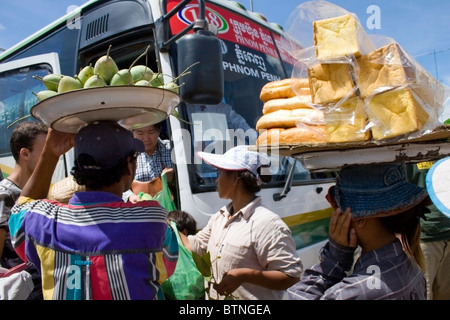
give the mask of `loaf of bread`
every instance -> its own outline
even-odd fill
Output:
[[[268,100],[263,106],[263,111],[262,109],[263,114],[267,114],[275,111],[282,110],[290,110],[302,108],[310,108],[311,100],[311,95],[300,95],[291,98],[277,99]]]
[[[294,97],[299,94],[309,94],[309,82],[307,78],[288,78],[286,79],[269,82],[262,87],[260,94],[260,99],[264,102],[272,99],[289,98]]]
[[[372,134],[374,140],[380,140],[387,139],[419,130],[426,124],[429,118],[429,114],[425,111],[420,103],[416,100],[412,91],[406,87],[402,87],[375,94],[369,98],[366,104],[366,108],[368,119],[372,126],[371,128]]]
[[[408,85],[421,100],[429,105],[435,110],[440,108],[444,104],[445,89],[443,85],[429,74],[430,73],[417,63],[396,43],[392,43],[360,57],[357,60],[359,72],[358,71],[357,83],[362,97],[365,98],[371,94],[376,90],[381,90],[384,88]]]
[[[353,55],[357,58],[361,53],[360,44],[358,38],[358,22],[351,13],[337,17],[313,21],[313,27],[314,43],[316,50],[316,55],[317,59],[322,60],[343,57],[347,55]]]
[[[361,97],[365,98],[371,94],[376,89],[384,87],[394,87],[406,84],[415,80],[413,67],[396,43],[394,43],[380,48],[368,54],[357,58],[359,70],[357,78],[357,82]]]
[[[271,129],[261,130],[260,134],[257,139],[256,144],[259,145],[278,145],[280,142],[280,134],[281,132],[287,130],[284,128],[269,128]]]
[[[257,146],[269,145],[273,145],[286,144],[290,145],[295,144],[320,144],[328,142],[326,130],[324,125],[302,125],[298,127],[286,128],[273,128],[263,131],[260,135],[257,140]]]
[[[344,102],[324,113],[325,119],[325,126],[329,141],[335,143],[365,141],[370,140],[371,136],[370,130],[366,129],[367,121],[367,117],[364,108],[364,101],[358,97],[354,97],[344,101]]]
[[[324,116],[323,111],[312,108],[297,108],[299,109],[287,110],[281,109],[276,111],[265,114],[259,118],[256,124],[256,130],[258,131],[262,129],[277,128],[288,128],[297,126],[298,123],[310,124],[315,125],[324,125]]]
[[[356,88],[353,79],[352,73],[353,71],[351,65],[347,63],[335,63],[331,64],[318,64],[313,66],[308,69],[308,74],[311,91],[312,101],[315,104],[324,104],[333,103],[338,101],[345,97],[349,98],[356,95]]]

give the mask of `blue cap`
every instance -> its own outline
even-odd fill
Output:
[[[75,156],[79,166],[83,169],[106,169],[111,168],[118,164],[123,159],[129,156],[134,152],[144,152],[145,148],[142,141],[134,138],[131,132],[114,121],[96,121],[84,127],[78,131],[75,141]],[[86,161],[84,155],[90,156],[94,161]]]
[[[339,173],[334,191],[336,202],[341,209],[351,208],[352,216],[356,218],[361,217],[379,217],[388,216],[401,213],[410,209],[425,199],[428,195],[426,189],[408,182],[404,169],[401,163],[390,163],[388,164],[352,165],[343,167]]]

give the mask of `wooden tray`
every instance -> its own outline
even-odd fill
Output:
[[[308,171],[334,171],[346,165],[354,164],[382,163],[403,161],[406,162],[417,162],[437,160],[450,156],[450,127],[446,126],[442,126],[429,133],[413,139],[410,139],[406,136],[390,142],[375,141],[340,143],[316,144],[281,144],[277,146],[260,145],[254,149],[272,154],[276,153],[282,156],[290,156],[299,160]]]

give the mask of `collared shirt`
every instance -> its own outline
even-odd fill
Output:
[[[167,211],[155,201],[144,201],[137,204],[125,203],[114,194],[103,192],[78,192],[72,197],[67,205],[48,200],[37,200],[21,197],[12,209],[9,223],[13,245],[21,258],[32,262],[41,271],[44,299],[82,300],[144,300],[157,298],[162,293],[160,286],[174,271],[178,255],[178,246],[176,237],[166,220]]]
[[[157,177],[162,172],[164,168],[168,167],[172,168],[170,141],[158,139],[157,146],[152,156],[150,156],[144,152],[140,153],[137,158],[137,167],[135,175],[135,180],[144,182],[149,181]]]
[[[260,270],[278,270],[292,277],[300,277],[302,270],[301,261],[297,254],[295,243],[292,237],[290,230],[278,215],[261,205],[261,197],[257,198],[232,216],[230,212],[232,204],[228,204],[211,217],[206,227],[196,234],[188,237],[193,251],[200,255],[207,251],[210,252],[211,260],[213,262],[212,269],[215,278],[219,284],[225,272],[232,269],[245,267]],[[243,300],[263,299],[268,300],[282,299],[286,291],[269,289],[249,283],[244,283],[232,294]],[[210,294],[212,298],[217,298],[217,292],[213,288]]]
[[[322,248],[320,255],[320,263],[305,271],[301,281],[289,288],[288,292],[291,299],[304,300],[351,300],[355,299],[364,300],[426,300],[426,283],[423,273],[415,262],[405,253],[399,240],[378,249],[362,254],[355,264],[354,269],[350,276],[345,272],[350,270],[352,264],[354,249],[342,246],[331,240]]]

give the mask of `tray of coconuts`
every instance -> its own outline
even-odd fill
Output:
[[[96,61],[94,65],[85,66],[75,77],[58,74],[50,74],[43,77],[34,77],[38,80],[42,81],[46,89],[35,93],[38,103],[31,108],[30,113],[33,117],[44,122],[47,126],[60,131],[74,133],[89,123],[101,120],[109,120],[118,121],[129,117],[144,116],[148,125],[160,122],[175,112],[174,108],[179,105],[180,99],[176,82],[184,73],[164,84],[164,76],[160,73],[155,73],[148,66],[135,64],[147,51],[137,58],[129,68],[119,70],[114,60],[109,53],[111,45],[107,53]]]
[[[256,123],[256,130],[260,133],[255,148],[259,151],[293,157],[299,160],[308,171],[333,171],[345,165],[390,162],[418,162],[436,160],[450,156],[450,121],[444,113],[449,110],[449,88],[434,78],[397,43],[392,39],[382,36],[372,37],[366,34],[356,16],[339,7],[325,10],[311,1],[299,7],[291,19],[292,27],[288,26],[286,38],[291,42],[285,49],[297,60],[291,78],[269,82],[261,89],[260,98],[263,103],[262,115]],[[297,46],[308,43],[312,45]]]

